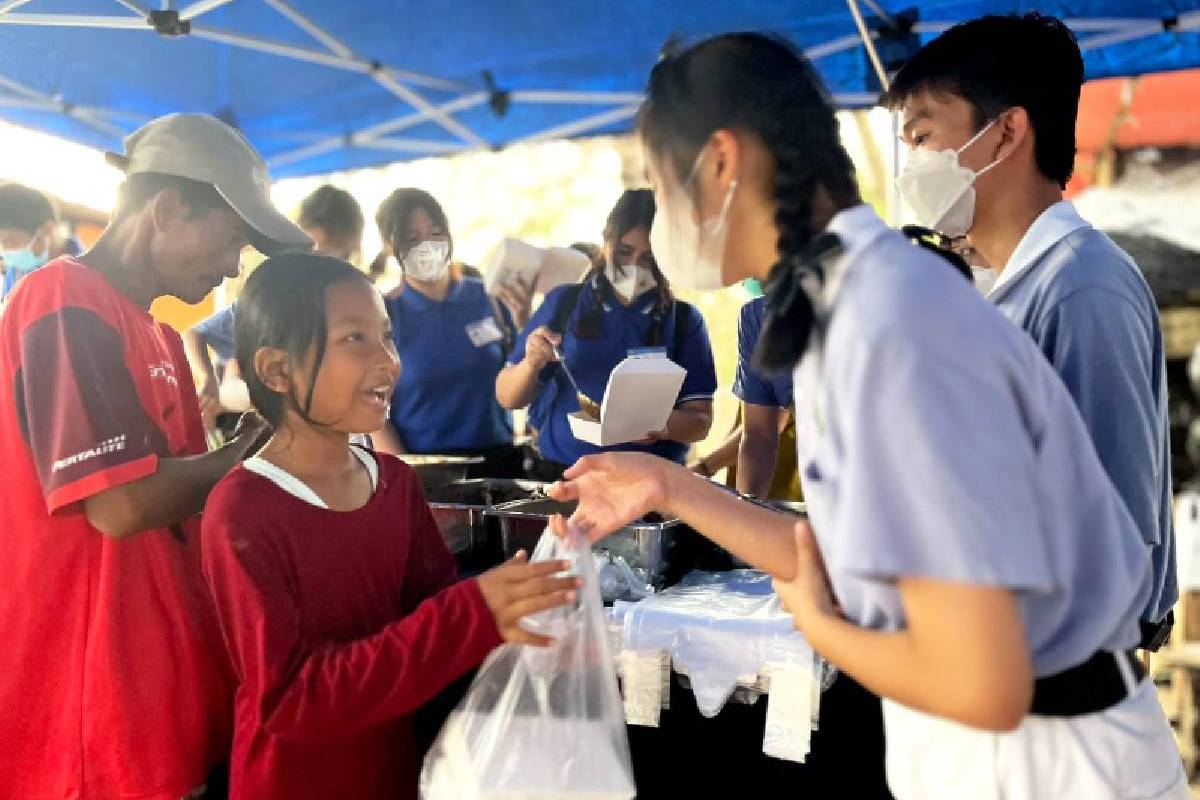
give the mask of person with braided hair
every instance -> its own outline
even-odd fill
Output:
[[[605,225],[603,253],[579,284],[561,286],[549,292],[512,349],[508,363],[496,380],[496,397],[505,409],[529,408],[529,423],[537,430],[540,459],[535,476],[544,480],[557,480],[565,467],[586,454],[612,450],[641,450],[681,464],[690,445],[707,437],[712,421],[712,399],[717,387],[714,362],[705,322],[696,308],[675,298],[653,255],[649,238],[655,212],[654,196],[649,189],[626,190],[619,198]],[[667,357],[688,371],[664,431],[649,431],[641,442],[601,448],[575,438],[568,422],[569,415],[581,409],[580,400],[558,361],[560,353],[581,392],[598,404],[602,400],[611,372],[633,350],[646,347],[665,348]]]
[[[1134,520],[1106,474],[1071,396],[1035,344],[940,256],[910,242],[861,202],[828,95],[808,61],[784,41],[756,34],[728,34],[664,58],[652,72],[638,127],[659,207],[651,238],[664,272],[675,286],[714,289],[750,277],[766,281],[767,316],[755,356],[760,369],[794,369],[798,456],[809,519],[799,522],[731,496],[684,468],[637,454],[613,453],[583,458],[549,491],[559,501],[579,501],[571,518],[551,521],[560,535],[573,526],[595,540],[652,511],[675,517],[771,576],[797,627],[821,655],[883,700],[887,783],[897,800],[1187,798],[1187,784],[1170,729],[1134,649],[1139,641],[1139,615],[1153,589],[1147,554]],[[842,710],[827,694],[810,761],[814,769],[837,754],[827,736]],[[846,786],[858,773],[848,769],[822,796],[867,796]]]

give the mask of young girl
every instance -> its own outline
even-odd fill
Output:
[[[411,714],[478,663],[502,640],[538,643],[516,625],[521,616],[571,600],[574,580],[549,577],[563,564],[525,565],[523,555],[473,580],[456,583],[454,562],[440,536],[413,471],[393,457],[350,446],[350,435],[379,429],[385,418],[399,366],[383,301],[364,275],[347,263],[320,255],[286,255],[266,261],[247,282],[237,315],[237,356],[254,404],[276,431],[260,454],[229,474],[212,492],[202,520],[202,563],[237,679],[230,795],[234,798],[416,798],[420,755],[413,737]]]
[[[666,226],[654,225],[655,252],[674,283],[706,287],[754,276],[767,282],[769,301],[759,360],[778,367],[800,359],[795,384],[800,468],[812,529],[732,499],[681,468],[637,454],[608,454],[581,460],[553,494],[582,501],[571,522],[599,536],[652,508],[677,517],[773,575],[800,629],[823,656],[884,699],[888,782],[898,800],[1187,798],[1187,787],[1171,732],[1137,658],[1138,617],[1151,587],[1150,559],[1132,519],[1102,468],[1070,395],[1028,336],[1010,324],[941,259],[908,242],[859,201],[851,163],[840,144],[834,113],[812,68],[787,45],[756,34],[720,36],[659,64],[652,74],[639,128]],[[822,703],[822,726],[838,716],[832,703]]]
[[[650,346],[666,348],[667,356],[688,371],[665,431],[649,433],[646,441],[613,449],[641,449],[681,463],[690,444],[705,439],[711,426],[712,400],[716,387],[714,362],[703,318],[693,306],[675,299],[655,260],[649,239],[656,206],[651,191],[627,190],[619,199],[605,226],[603,262],[593,268],[580,284],[559,287],[549,292],[517,341],[506,365],[496,380],[496,396],[506,409],[530,407],[529,420],[538,432],[538,445],[545,462],[541,467],[542,479],[557,479],[565,467],[583,455],[602,450],[573,437],[567,417],[581,408],[576,392],[558,365],[557,347],[581,390],[598,405],[602,401],[610,374],[631,350]]]

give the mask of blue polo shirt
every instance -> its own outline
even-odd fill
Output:
[[[393,326],[393,336],[401,362],[401,372],[391,404],[391,419],[408,451],[415,453],[433,453],[479,449],[513,442],[512,417],[497,404],[494,387],[497,375],[504,364],[503,333],[493,305],[479,280],[465,277],[452,285],[446,298],[438,303],[410,287],[385,301]],[[510,325],[506,310],[502,309],[505,325]]]
[[[611,372],[628,354],[629,350],[646,347],[653,323],[652,311],[659,298],[657,289],[646,292],[629,305],[600,303],[593,281],[579,289],[578,302],[566,321],[561,349],[568,366],[583,392],[599,403],[603,398]],[[604,451],[627,450],[649,452],[682,464],[689,446],[679,442],[657,442],[650,446],[627,444],[601,448],[576,439],[570,429],[567,416],[580,408],[575,393],[558,364],[552,364],[542,373],[540,390],[530,407],[530,422],[539,432],[538,441],[543,457],[569,465],[585,455]],[[714,363],[706,326],[700,313],[690,304],[675,302],[663,320],[661,345],[666,348],[668,357],[687,371],[675,407],[692,400],[711,400],[717,386]],[[511,364],[519,363],[525,355],[525,339],[531,331],[552,322],[559,304],[573,286],[561,286],[549,292],[514,346],[509,358]],[[601,308],[601,332],[595,339],[583,339],[574,334],[577,321],[599,304]],[[685,333],[681,338],[676,336],[676,325],[683,325]]]
[[[1165,352],[1156,304],[1147,283],[1134,262],[1107,237],[1078,216],[1070,202],[1062,201],[1048,208],[1028,230],[988,296],[999,310],[1031,336],[1066,386],[1077,405],[1103,467],[1125,503],[1150,554],[1153,590],[1141,619],[1158,623],[1173,606],[1178,596],[1174,543]]]
[[[764,297],[757,297],[745,303],[740,312],[738,326],[738,348],[739,354],[733,389],[734,394],[745,403],[767,407],[788,408],[793,404],[793,377],[790,371],[771,377],[759,373],[752,367],[752,358],[765,318],[766,305]]]
[[[236,310],[236,301],[227,307],[217,311],[194,326],[193,330],[202,335],[216,355],[216,362],[215,366],[219,375],[226,363],[234,359],[236,354],[235,332]]]

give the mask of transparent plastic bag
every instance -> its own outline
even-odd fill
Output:
[[[789,664],[814,675],[814,709],[819,705],[819,692],[832,683],[833,671],[811,648],[803,636],[795,630],[791,616],[783,611],[768,575],[756,570],[736,570],[718,573],[694,571],[676,586],[636,603],[615,603],[614,615],[619,614],[623,625],[623,649],[635,651],[669,651],[676,670],[687,677],[701,713],[709,718],[718,714],[739,685],[755,685],[769,664]]]
[[[576,604],[529,616],[521,624],[529,630],[555,638],[554,645],[544,648],[505,644],[493,652],[484,663],[462,702],[448,719],[426,759],[420,781],[422,800],[630,800],[636,795],[622,707],[608,642],[595,565],[587,542],[577,534],[566,544],[547,530],[534,551],[533,560],[564,559],[583,581]]]

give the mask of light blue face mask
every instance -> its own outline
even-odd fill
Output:
[[[19,275],[23,275],[33,271],[47,263],[49,259],[46,250],[40,254],[36,254],[28,247],[17,250],[0,251],[0,260],[3,261],[6,273],[10,271]]]
[[[745,278],[742,283],[744,289],[753,299],[763,295],[763,289],[760,281],[754,278]]]

